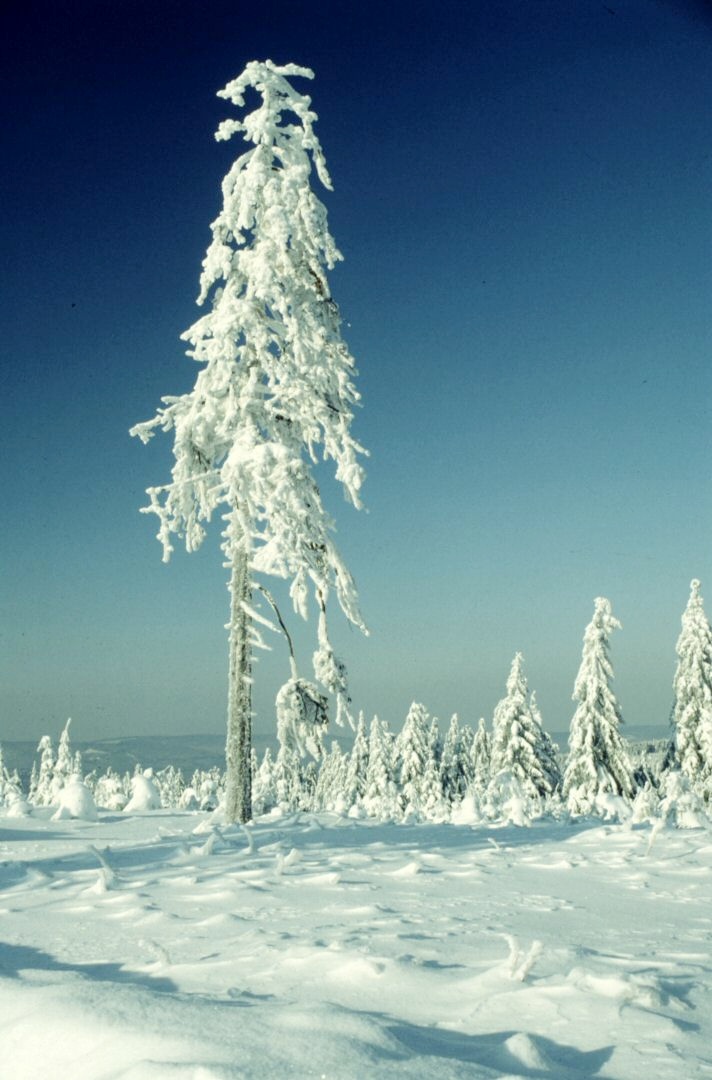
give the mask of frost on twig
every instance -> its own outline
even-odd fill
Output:
[[[535,940],[525,954],[520,948],[516,937],[506,933],[502,935],[509,946],[508,969],[509,977],[513,980],[523,982],[533,967],[537,959],[543,951],[542,941]]]

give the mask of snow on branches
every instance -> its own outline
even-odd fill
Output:
[[[354,584],[331,539],[333,524],[325,509],[310,467],[321,458],[333,460],[347,498],[358,508],[364,473],[359,459],[365,452],[349,431],[359,396],[353,382],[355,364],[341,336],[339,311],[330,294],[326,273],[342,258],[328,230],[325,208],[308,185],[313,163],[324,187],[331,188],[308,97],[293,89],[286,76],[314,77],[308,68],[254,61],[218,94],[242,107],[251,88],[261,96],[259,107],[244,118],[223,121],[215,137],[223,140],[239,133],[254,147],[239,156],[222,183],[223,208],[211,226],[213,238],[203,263],[198,304],[211,301],[211,309],[181,336],[190,344],[189,355],[204,366],[191,393],[166,399],[154,418],[130,429],[146,443],[158,428],[175,433],[172,483],[149,489],[149,511],[158,515],[165,560],[171,556],[173,534],[193,551],[204,541],[204,526],[220,506],[228,510],[223,547],[229,560],[235,544],[248,547],[253,570],[290,579],[294,606],[304,616],[307,580],[326,596],[332,585],[348,619],[363,629]]]
[[[619,732],[622,719],[617,700],[610,686],[613,674],[609,656],[609,640],[612,632],[621,627],[619,620],[613,616],[610,601],[604,598],[596,598],[594,615],[584,634],[581,664],[575,682],[573,698],[579,703],[571,722],[568,759],[563,782],[563,793],[572,812],[578,814],[589,812],[600,796],[607,794],[631,798],[636,790],[626,746]]]
[[[325,624],[326,601],[332,589],[347,619],[366,633],[353,580],[332,539],[334,525],[323,505],[313,466],[331,460],[347,499],[359,509],[365,450],[351,435],[351,422],[360,397],[354,385],[355,363],[341,335],[341,321],[326,275],[342,257],[328,229],[326,210],[309,185],[312,167],[327,190],[332,186],[315,128],[310,98],[293,88],[289,78],[314,78],[309,68],[254,61],[218,94],[242,110],[250,93],[258,95],[257,107],[242,117],[223,120],[215,136],[222,141],[239,134],[250,147],[236,159],[222,183],[223,206],[212,225],[212,239],[203,263],[197,304],[210,307],[182,336],[201,369],[190,393],[163,398],[155,417],[130,429],[145,443],[160,429],[174,434],[172,481],[149,489],[150,503],[143,511],[157,515],[164,560],[170,559],[175,536],[192,552],[202,545],[207,524],[218,511],[223,519],[223,550],[232,572],[231,655],[235,656],[228,712],[229,769],[246,771],[249,718],[249,649],[258,639],[250,632],[252,573],[273,575],[289,581],[294,610],[305,619],[310,585],[320,610],[318,649],[314,656],[315,674],[325,689],[337,695],[337,721],[348,715],[345,670],[332,651]],[[293,717],[306,700],[294,678],[282,704]],[[246,785],[239,814],[246,813],[249,796]],[[232,733],[239,728],[239,755]],[[247,577],[237,564],[250,567]]]
[[[675,757],[682,771],[689,780],[697,784],[707,800],[712,798],[712,629],[705,614],[700,582],[695,578],[691,583],[690,597],[681,621],[681,631],[676,647],[678,662],[673,683],[675,696],[672,714]]]

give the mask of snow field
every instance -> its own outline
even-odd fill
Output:
[[[54,1077],[76,1080],[223,1080],[270,1077],[551,1077],[668,1078],[712,1076],[712,841],[708,833],[581,822],[571,826],[539,821],[530,828],[396,825],[326,816],[263,817],[248,829],[212,826],[206,815],[163,811],[132,815],[100,814],[98,823],[49,819],[50,810],[25,819],[0,819],[0,1041],[3,1075],[14,1080]]]

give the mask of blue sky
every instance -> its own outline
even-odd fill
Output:
[[[518,649],[550,730],[567,728],[582,636],[597,595],[608,596],[624,626],[611,643],[619,699],[627,724],[667,724],[679,621],[693,575],[712,593],[710,454],[712,244],[712,20],[708,4],[652,0],[402,4],[80,3],[12,5],[5,43],[2,250],[4,528],[0,538],[2,659],[0,739],[35,738],[73,716],[75,737],[221,731],[225,716],[227,595],[216,535],[197,553],[162,565],[153,519],[138,514],[146,487],[169,477],[171,439],[159,436],[147,449],[128,437],[129,426],[152,415],[162,395],[188,390],[196,374],[178,336],[196,317],[197,281],[223,177],[240,146],[214,143],[213,130],[232,108],[214,94],[252,58],[298,62],[316,70],[310,90],[335,191],[321,194],[345,261],[330,278],[358,364],[364,404],[354,429],[370,450],[365,515],[350,509],[325,473],[323,487],[372,632],[367,640],[340,624],[335,636],[351,670],[354,705],[398,725],[414,697],[446,721],[454,710],[468,723],[490,715]],[[256,727],[270,729],[274,695],[287,670],[279,641],[255,671]],[[298,636],[306,670],[313,626]]]

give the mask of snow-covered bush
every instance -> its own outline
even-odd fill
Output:
[[[20,800],[24,802],[20,778],[16,770],[11,775],[5,766],[2,745],[0,745],[0,808],[9,806],[16,803]]]
[[[129,799],[126,788],[126,779],[122,779],[110,766],[105,773],[96,779],[92,776],[88,776],[85,781],[92,791],[95,803],[99,807],[107,810],[120,811],[125,807]]]
[[[209,770],[196,770],[193,774],[189,786],[194,792],[200,810],[214,811],[220,804],[224,791],[224,778],[220,768],[214,767]]]
[[[68,777],[66,782],[60,790],[58,796],[58,808],[53,816],[53,820],[60,820],[69,818],[95,822],[98,818],[97,808],[90,789],[82,780],[80,776],[73,775]]]
[[[653,823],[658,818],[660,811],[660,795],[653,782],[649,781],[639,788],[632,803],[630,820],[631,824]]]
[[[184,778],[181,770],[170,765],[154,773],[153,779],[159,792],[162,807],[169,809],[181,807],[182,794],[186,786]]]
[[[710,825],[706,815],[704,801],[685,773],[677,769],[671,769],[666,775],[659,810],[661,819],[666,823],[684,829],[701,828]]]
[[[147,769],[142,772],[137,772],[131,780],[131,797],[123,809],[124,813],[141,812],[161,809],[161,798],[159,790],[155,782],[152,769]]]

